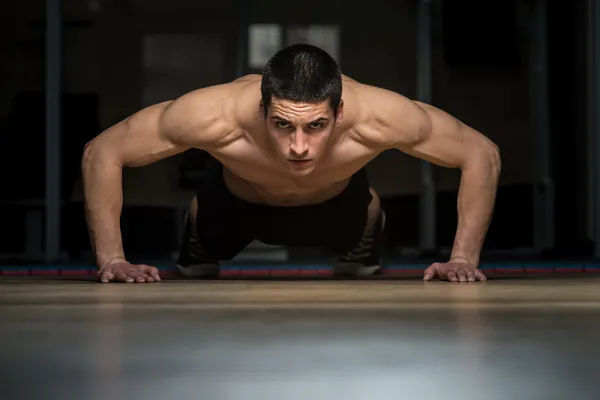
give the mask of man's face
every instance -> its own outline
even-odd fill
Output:
[[[273,98],[269,107],[266,120],[268,136],[277,151],[277,155],[286,170],[295,175],[308,175],[314,168],[328,145],[328,141],[335,126],[340,123],[342,115],[342,105],[338,109],[337,120],[328,100],[317,103],[305,103]]]

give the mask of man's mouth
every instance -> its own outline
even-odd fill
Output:
[[[289,160],[292,164],[296,165],[301,166],[305,165],[311,162],[311,160],[309,159],[302,159],[300,160]]]

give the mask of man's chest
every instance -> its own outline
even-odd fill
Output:
[[[333,147],[319,159],[309,173],[305,174],[294,173],[293,166],[287,165],[285,159],[279,158],[274,154],[247,143],[239,143],[212,154],[227,168],[228,180],[232,190],[243,197],[250,197],[252,192],[272,202],[286,204],[300,204],[310,201],[314,201],[333,196],[343,190],[351,177],[377,155],[376,151],[370,150],[357,143],[346,143],[342,145]]]
[[[294,166],[289,163],[286,159],[247,143],[242,143],[212,154],[225,166],[236,175],[245,180],[259,184],[267,184],[285,191],[296,192],[310,191],[345,181],[376,156],[379,152],[367,148],[357,143],[345,143],[334,147],[329,151],[325,152],[310,168],[310,173],[304,174],[294,170]]]

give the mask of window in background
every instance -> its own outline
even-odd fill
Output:
[[[282,28],[280,25],[272,24],[254,24],[249,26],[249,37],[248,66],[252,69],[261,69],[267,61],[275,52],[281,48],[282,40]]]
[[[298,26],[296,25],[284,27],[276,24],[253,24],[249,26],[248,57],[248,67],[252,70],[260,70],[271,56],[285,45],[290,45],[296,43],[307,43],[320,47],[329,53],[336,61],[340,62],[339,51],[339,27],[335,25],[308,25]]]
[[[286,45],[290,45],[296,43],[307,43],[321,48],[326,51],[339,63],[339,28],[335,25],[309,25],[307,26],[294,26],[288,27],[286,31],[287,35],[286,40]]]

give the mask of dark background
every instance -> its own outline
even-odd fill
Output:
[[[594,149],[596,133],[594,122],[592,1],[547,2],[547,27],[534,24],[534,9],[544,2],[529,0],[478,1],[434,0],[431,4],[432,103],[489,136],[501,149],[503,168],[495,213],[482,258],[589,258],[594,256]],[[268,23],[282,29],[280,46],[303,39],[302,29],[324,26],[337,33],[337,57],[344,74],[362,82],[390,89],[417,99],[418,0],[316,1],[289,2],[269,0],[240,1],[140,0],[63,0],[61,46],[61,168],[60,261],[93,262],[81,202],[80,161],[84,144],[98,133],[147,105],[172,98],[196,88],[227,82],[245,73],[261,71],[247,63],[253,52],[248,31]],[[45,121],[46,10],[44,1],[3,0],[0,4],[2,35],[0,47],[0,84],[1,196],[0,203],[2,263],[44,261],[45,217]],[[122,219],[125,252],[133,258],[169,260],[177,247],[179,217],[191,198],[194,172],[201,168],[204,153],[192,151],[147,167],[124,170],[125,204]],[[436,245],[433,251],[420,249],[419,198],[421,192],[420,161],[397,152],[382,153],[368,168],[374,188],[380,193],[389,218],[386,256],[395,260],[447,255],[456,230],[456,199],[460,173],[456,170],[434,167],[436,187]],[[554,207],[539,222],[533,218],[541,203],[535,201],[535,194],[546,193],[536,166],[541,158],[537,139],[548,124],[550,178],[554,188]],[[540,78],[536,55],[545,41],[547,48],[547,76]],[[535,228],[551,235],[535,243]],[[309,253],[292,249],[291,258],[300,258]],[[548,217],[554,218],[554,230],[547,228]]]

